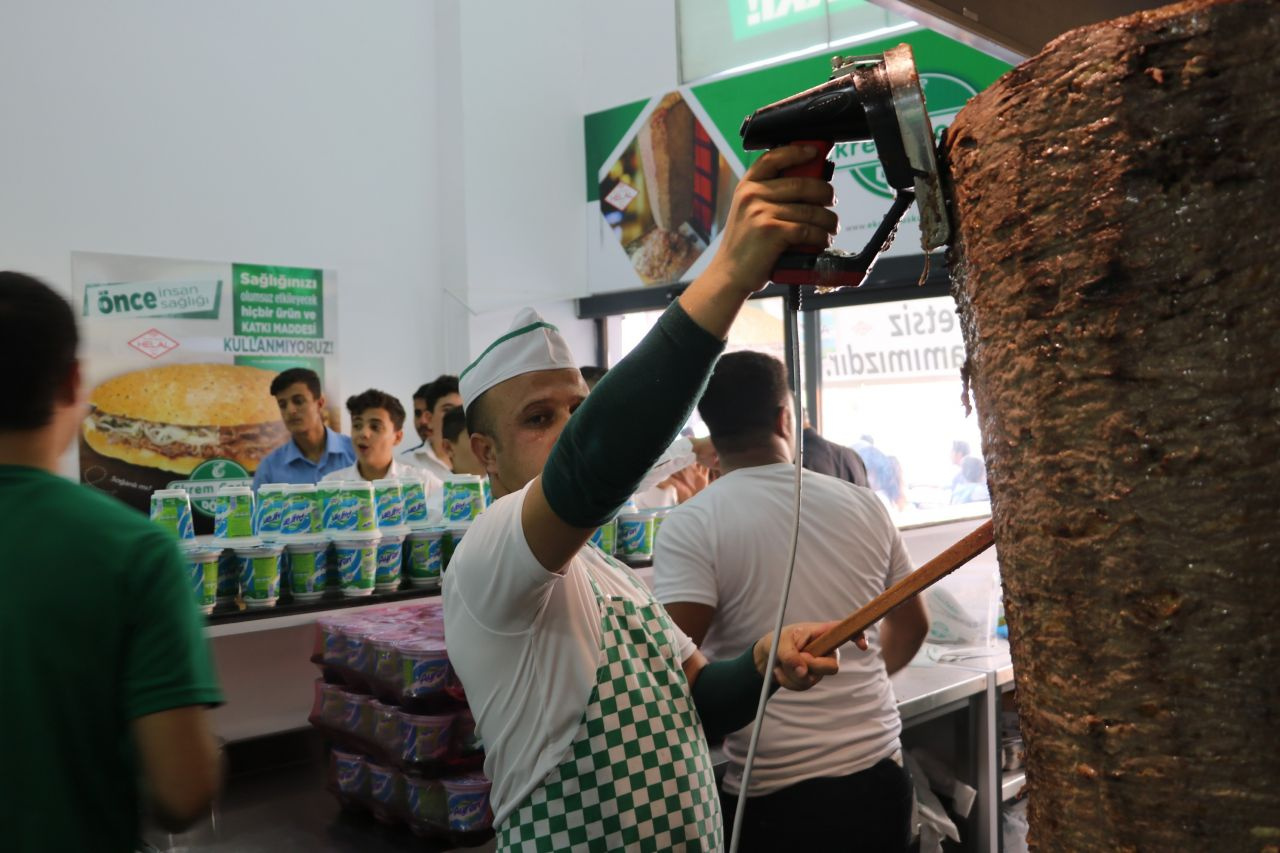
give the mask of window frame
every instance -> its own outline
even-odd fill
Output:
[[[942,254],[929,255],[926,269],[926,256],[917,254],[884,258],[878,261],[867,281],[859,288],[845,288],[825,293],[803,292],[800,307],[804,350],[801,354],[804,370],[804,403],[814,423],[822,424],[820,311],[830,309],[950,295],[949,276]],[[606,318],[614,315],[664,309],[688,287],[688,281],[673,285],[632,289],[578,298],[575,302],[576,315],[581,319],[595,321],[599,363],[604,364],[608,347]],[[770,284],[750,298],[755,299],[787,298],[793,289],[785,285]],[[793,348],[790,327],[784,324],[784,345],[788,370],[792,370]]]

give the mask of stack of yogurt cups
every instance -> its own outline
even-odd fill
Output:
[[[443,504],[444,528],[441,542],[442,560],[442,569],[447,567],[454,551],[461,541],[472,523],[492,500],[488,482],[485,478],[475,475],[454,474],[444,480]]]
[[[279,515],[279,493],[264,486],[258,500],[250,486],[227,485],[220,488],[215,497],[214,544],[233,553],[235,559],[228,564],[238,572],[239,594],[248,609],[262,609],[275,606],[280,596],[282,547],[274,541],[273,525],[278,531]],[[227,560],[220,564],[218,597],[221,602],[231,590],[226,574]],[[265,523],[267,530],[266,536],[260,535]],[[272,520],[264,519],[270,513]]]
[[[324,527],[333,544],[333,558],[337,571],[341,592],[344,597],[358,597],[373,594],[377,578],[378,543],[380,539],[374,484],[367,481],[344,481],[334,484],[327,482],[321,484],[326,492],[323,514]]]
[[[328,574],[329,538],[324,532],[319,487],[314,484],[288,484],[283,487],[278,539],[284,548],[289,592],[296,603],[310,603],[319,600],[325,592]]]
[[[332,741],[329,787],[344,804],[369,809],[380,822],[407,824],[417,835],[469,846],[482,842],[492,835],[488,779],[478,772],[483,760],[483,745],[475,735],[474,718],[462,694],[453,692],[439,600],[402,607],[328,616],[317,621],[317,638],[312,660],[321,666],[324,676],[316,681],[313,708],[308,719]]]
[[[378,592],[389,592],[399,589],[401,582],[404,542],[410,530],[405,521],[405,500],[402,480],[398,478],[387,478],[373,481],[377,526],[380,535],[376,551],[375,588]]]
[[[166,489],[153,492],[150,501],[150,518],[177,538],[187,569],[189,582],[197,605],[204,614],[212,613],[217,600],[218,564],[221,548],[213,545],[206,540],[197,539],[194,532],[191,505],[189,493],[183,489]]]
[[[409,585],[416,588],[439,589],[443,566],[442,545],[444,528],[431,519],[424,482],[416,477],[408,477],[401,480],[404,503],[404,520],[408,530],[405,558],[405,574]]]

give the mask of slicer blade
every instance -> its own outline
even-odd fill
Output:
[[[884,61],[904,149],[913,172],[917,205],[920,212],[920,225],[922,248],[927,253],[946,244],[951,234],[935,150],[933,132],[910,46],[905,43],[884,51]]]

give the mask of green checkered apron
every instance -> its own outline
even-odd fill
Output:
[[[605,596],[588,570],[601,618],[602,653],[594,687],[576,735],[563,760],[498,829],[498,850],[528,851],[719,850],[722,846],[722,822],[710,755],[676,649],[674,627],[662,608],[634,578],[650,603],[641,606],[623,597]]]

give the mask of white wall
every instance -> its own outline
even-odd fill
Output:
[[[594,322],[577,319],[573,302],[569,301],[548,302],[528,305],[537,310],[544,320],[557,326],[568,344],[579,366],[596,364]],[[510,330],[517,309],[501,309],[478,314],[471,318],[470,329],[473,345],[477,355],[491,342]]]
[[[456,230],[446,245],[465,245],[466,305],[482,317],[472,318],[469,358],[507,327],[517,308],[528,304],[555,315],[581,363],[594,363],[594,345],[579,346],[573,339],[594,340],[591,324],[575,320],[567,300],[588,295],[584,225],[586,205],[583,115],[673,89],[677,82],[674,2],[622,2],[618,0],[558,0],[536,4],[509,0],[446,0],[460,21],[461,145],[465,191],[448,205],[462,215],[444,226]]]
[[[445,343],[435,331],[442,300],[438,259],[436,80],[433,9],[417,0],[382,0],[375,4],[312,0],[236,1],[213,4],[123,0],[105,4],[62,0],[12,0],[0,6],[0,266],[30,272],[70,292],[69,252],[75,250],[332,267],[339,274],[340,379],[344,393],[377,384],[404,397],[444,368]]]

